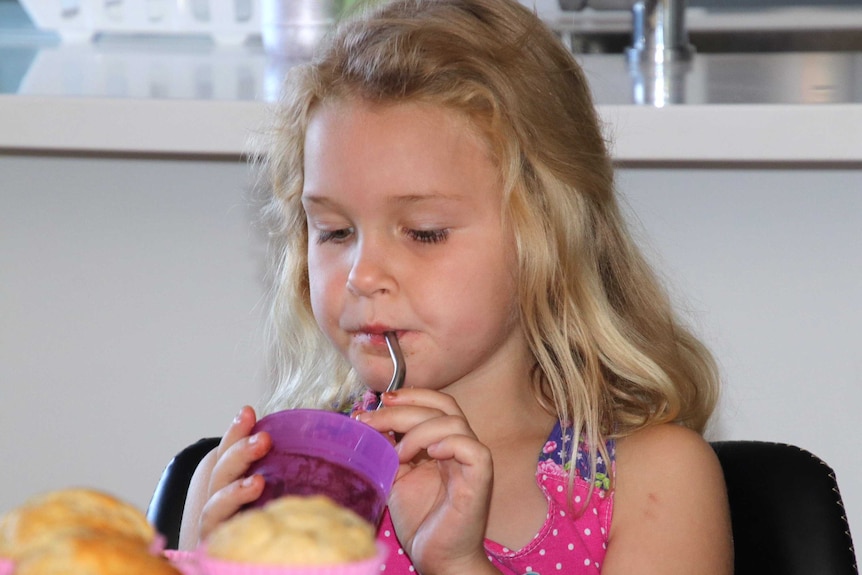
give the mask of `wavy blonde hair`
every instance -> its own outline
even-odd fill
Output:
[[[321,333],[311,313],[306,255],[308,235],[300,198],[303,185],[303,144],[310,115],[324,101],[355,97],[382,104],[417,101],[439,105],[467,116],[485,137],[500,169],[504,190],[503,212],[515,238],[518,266],[518,292],[521,325],[536,361],[531,383],[536,396],[549,411],[582,430],[588,443],[603,452],[604,439],[626,435],[648,425],[673,421],[702,432],[717,400],[717,369],[708,351],[676,318],[664,290],[630,237],[615,197],[612,166],[587,82],[579,66],[550,30],[518,2],[506,0],[397,0],[370,6],[339,25],[313,62],[290,70],[268,162],[273,194],[270,212],[279,224],[274,234],[279,243],[272,319],[277,385],[264,411],[303,406],[341,408],[354,399],[361,388],[354,373]]]

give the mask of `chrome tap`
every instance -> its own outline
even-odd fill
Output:
[[[663,62],[690,59],[693,49],[689,42],[685,22],[686,0],[558,0],[559,8],[564,12],[581,10],[588,8],[600,11],[621,10],[632,10],[632,44],[627,51],[628,60],[636,62]]]
[[[689,42],[685,21],[686,0],[637,0],[632,6],[632,45],[627,51],[628,60],[633,63],[659,63],[689,60],[694,52]]]
[[[626,52],[632,83],[634,103],[660,107],[685,101],[686,78],[690,69],[694,50],[689,42],[685,21],[686,0],[638,0],[632,6],[633,27],[632,32],[632,45]]]
[[[685,102],[686,78],[690,70],[694,49],[689,42],[685,20],[686,0],[558,0],[559,6],[563,11],[581,10],[588,7],[597,10],[632,10],[632,44],[624,51],[632,83],[632,95],[634,103],[657,106]]]

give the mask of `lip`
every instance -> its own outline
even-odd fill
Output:
[[[387,332],[395,332],[400,341],[406,332],[389,326],[379,325],[376,324],[363,326],[351,331],[351,337],[358,343],[388,349],[384,334]]]
[[[383,324],[371,324],[367,325],[363,325],[358,328],[355,332],[383,336],[384,333],[391,331],[395,331],[397,335],[398,330],[394,327]]]

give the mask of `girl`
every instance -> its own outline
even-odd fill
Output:
[[[388,384],[392,368],[382,333],[396,331],[408,364],[406,388],[383,396],[384,408],[354,415],[380,431],[400,438],[396,445],[401,464],[378,535],[391,548],[386,573],[662,573],[731,573],[732,547],[723,475],[710,446],[699,436],[715,404],[717,379],[710,355],[676,320],[665,296],[626,231],[614,195],[611,165],[586,81],[572,57],[532,13],[511,0],[396,0],[375,6],[341,24],[314,61],[291,70],[270,163],[281,250],[273,316],[280,365],[279,384],[265,411],[299,407],[350,409],[366,389],[379,392]],[[250,435],[256,414],[245,407],[195,474],[185,512],[181,545],[192,546],[262,491],[262,478],[244,476],[251,463],[266,454],[271,439],[263,433]]]

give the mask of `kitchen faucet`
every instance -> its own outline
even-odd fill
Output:
[[[558,0],[559,6],[563,11],[578,11],[587,7],[597,10],[621,10],[630,9],[632,13],[632,44],[626,52],[630,62],[655,63],[690,59],[694,49],[689,45],[685,19],[686,0]]]
[[[689,43],[685,20],[686,0],[637,0],[631,6],[633,19],[632,36],[632,45],[626,52],[631,63],[660,63],[689,60],[694,50]]]
[[[685,80],[690,68],[694,49],[689,42],[685,19],[686,0],[558,0],[560,8],[565,11],[581,10],[587,7],[598,10],[621,10],[630,9],[632,14],[632,41],[625,53],[632,82],[632,95],[635,103],[661,107],[667,104],[678,103],[685,101]]]
[[[668,104],[685,102],[685,80],[691,66],[691,60],[694,50],[689,42],[685,21],[686,0],[637,0],[632,6],[633,25],[632,30],[632,44],[626,51],[632,85],[632,95],[635,103],[662,107]]]

